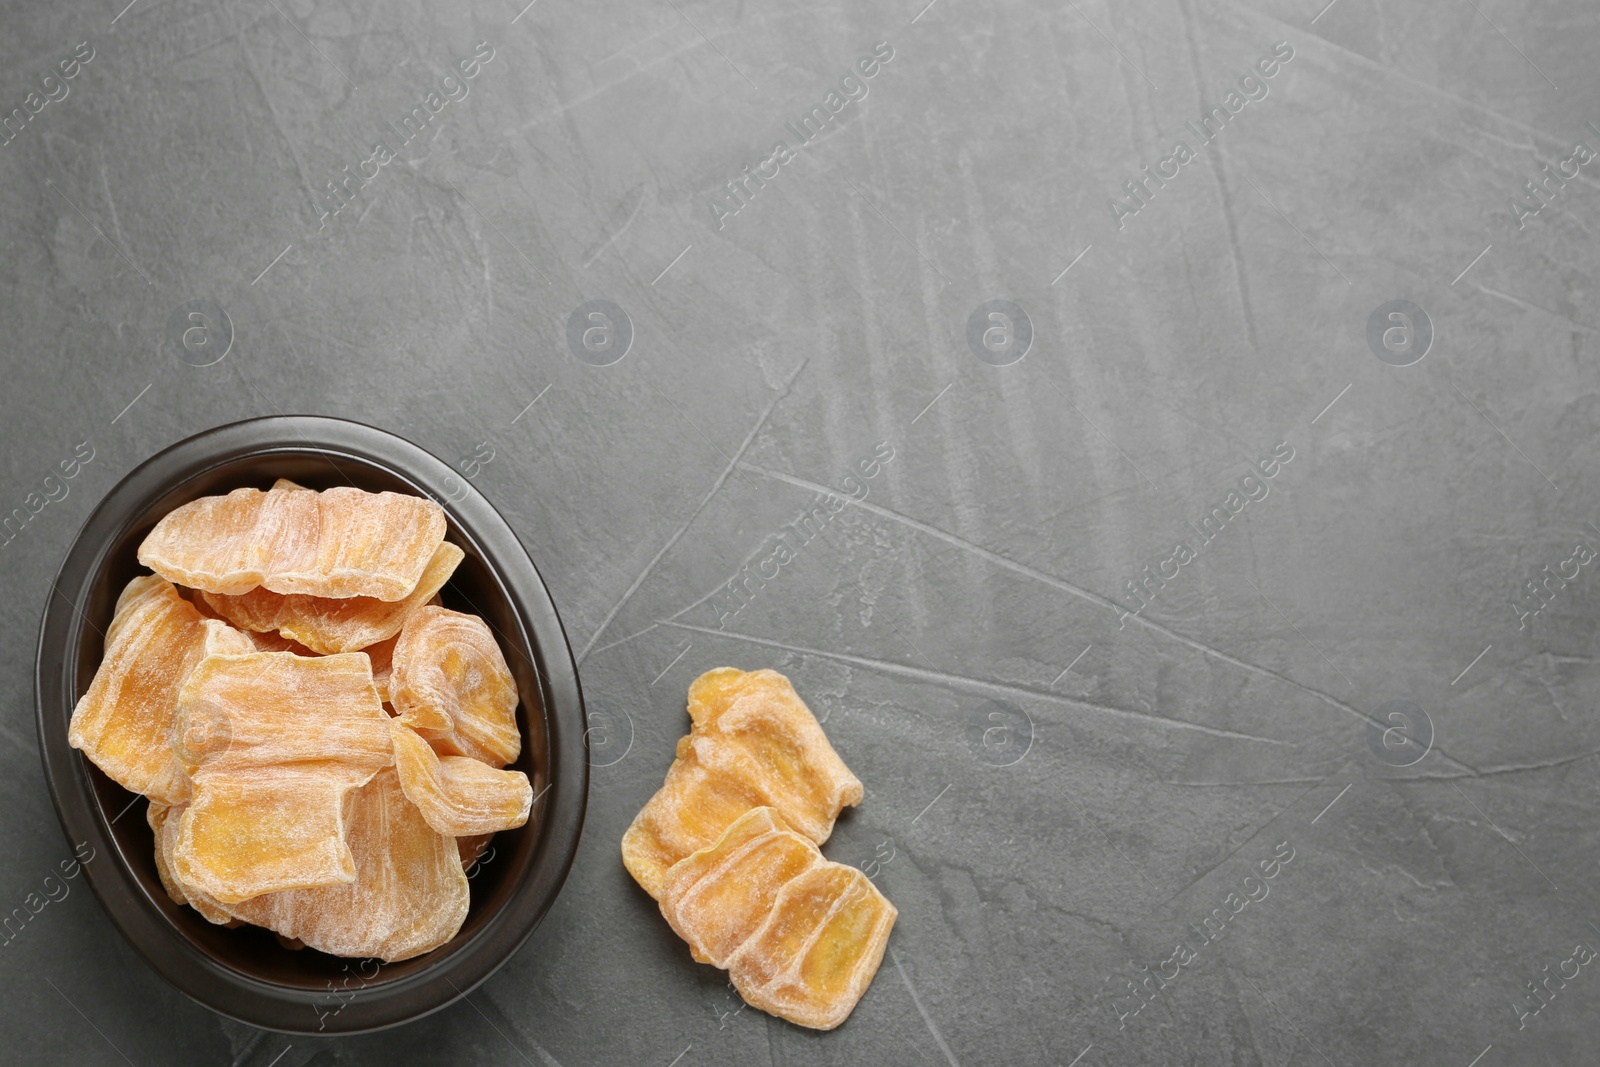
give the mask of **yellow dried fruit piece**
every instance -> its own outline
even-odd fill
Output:
[[[180,804],[191,796],[186,772],[173,754],[171,736],[176,719],[179,689],[195,665],[209,653],[252,651],[250,639],[222,622],[206,619],[162,577],[146,576],[133,579],[120,594],[106,638],[104,655],[89,687],[74,707],[67,739],[119,785],[161,804]]]
[[[392,707],[390,697],[390,683],[392,676],[394,650],[398,640],[398,635],[376,643],[362,650],[368,655],[372,663],[375,685],[384,703],[389,706],[388,710],[391,715],[397,714]],[[426,605],[432,607],[440,606],[441,602],[440,597],[436,595]]]
[[[228,905],[265,893],[351,882],[357,874],[342,819],[346,797],[393,760],[387,719],[372,683],[369,659],[360,653],[308,658],[285,652],[257,652],[243,655],[210,655],[194,668],[179,693],[175,749],[193,784],[193,797],[182,816],[172,865],[178,880]]]
[[[662,914],[690,947],[695,959],[725,968],[742,996],[753,1006],[803,1026],[832,1030],[848,1016],[877,971],[897,912],[860,870],[825,860],[813,842],[790,829],[781,814],[769,807],[758,807],[734,821],[716,843],[681,860],[666,873],[660,903]]]
[[[677,754],[664,783],[636,817],[621,841],[625,865],[642,887],[659,900],[662,877],[674,863],[716,841],[733,821],[755,806],[774,806],[794,829],[819,844],[827,840],[839,811],[862,800],[862,786],[831,746],[815,718],[785,676],[770,670],[747,672],[722,667],[708,672],[692,682],[687,699],[692,731],[678,742]]]
[[[663,879],[659,908],[677,934],[689,944],[694,959],[726,969],[728,959],[766,919],[781,888],[799,874],[825,861],[814,843],[793,831],[775,808],[756,807],[734,821],[715,844],[694,853],[670,867]]]
[[[368,656],[372,666],[374,682],[381,699],[385,704],[390,704],[390,683],[392,678],[393,652],[398,640],[397,636],[377,643],[362,650]]]
[[[384,768],[352,796],[346,834],[356,873],[348,884],[271,893],[227,906],[235,916],[333,955],[379,959],[390,962],[411,958],[443,945],[457,934],[469,910],[469,888],[455,840],[430,828],[402,791],[395,768]]]
[[[303,657],[315,657],[319,654],[296,641],[283,637],[276,633],[260,633],[248,631],[241,631],[252,641],[255,651],[287,651]]]
[[[437,547],[410,595],[393,602],[365,596],[337,598],[275,593],[261,586],[239,595],[204,592],[197,594],[214,612],[237,627],[254,632],[275,632],[320,654],[359,651],[398,635],[409,617],[432,598],[448,580],[465,555],[459,547],[444,541]]]
[[[173,868],[172,856],[177,844],[181,816],[185,806],[168,806],[152,802],[147,809],[147,819],[155,839],[155,858],[159,876],[170,898],[176,903],[189,905],[214,924],[238,926],[240,922],[220,905],[192,887],[185,887],[179,882]]]
[[[297,642],[281,636],[275,632],[256,632],[242,627],[238,632],[242,633],[251,644],[254,651],[289,651],[301,656],[315,656],[319,654]],[[224,618],[208,603],[203,592],[195,590],[180,590],[190,596],[190,601],[202,616],[225,623],[231,627],[236,625]]]
[[[743,780],[710,773],[696,761],[685,737],[679,741],[680,757],[673,762],[662,787],[638,814],[621,841],[625,867],[651,896],[660,899],[662,879],[670,867],[689,854],[715,840],[740,815],[767,802],[760,792]]]
[[[171,813],[175,836],[177,820],[176,816],[181,815],[182,806],[171,806],[152,801],[147,808],[147,822],[151,829],[154,840],[154,855],[159,878],[170,899],[179,904],[187,904],[188,900],[173,876],[170,863],[170,848],[164,839],[164,828]]]
[[[860,803],[864,788],[833,749],[819,723],[785,676],[769,669],[749,673],[723,667],[706,673],[690,685],[688,707],[694,727],[690,740],[702,765],[709,771],[752,778],[793,827],[819,844],[827,840],[840,809]]]
[[[315,497],[303,491],[273,489],[268,492],[242,487],[222,496],[207,496],[188,502],[164,516],[142,542],[137,553],[140,562],[173,581],[189,587],[241,594],[260,584],[264,577],[286,566],[302,566],[314,558],[320,534],[320,511]]]
[[[277,593],[333,597],[371,596],[384,601],[400,601],[411,593],[444,536],[446,523],[441,507],[425,498],[388,492],[371,493],[345,486],[317,492],[279,485],[266,492],[248,488],[192,500],[164,516],[138,548],[139,561],[176,583],[210,592],[238,595],[260,586]]]
[[[781,888],[763,925],[728,958],[727,969],[737,991],[752,1006],[802,1026],[831,1031],[845,1020],[870,984],[880,965],[897,912],[860,869],[825,861],[798,875]]]
[[[456,837],[486,834],[520,827],[528,820],[533,798],[531,784],[524,772],[497,770],[476,759],[464,756],[438,756],[425,740],[398,718],[389,720],[397,774],[406,795],[436,832]]]
[[[515,717],[518,700],[517,688],[499,646],[483,619],[431,605],[416,611],[406,623],[393,650],[389,697],[401,720],[422,736],[441,755],[469,756],[497,769],[514,762],[520,752],[521,740]]]

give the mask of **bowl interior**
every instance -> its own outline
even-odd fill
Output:
[[[481,860],[470,869],[471,911],[455,939],[440,948],[413,959],[377,966],[308,949],[287,949],[270,931],[249,925],[231,929],[211,924],[190,907],[173,903],[162,886],[155,866],[153,837],[145,817],[148,802],[116,784],[81,755],[116,851],[138,882],[150,906],[160,911],[176,934],[215,961],[246,979],[288,989],[317,992],[351,989],[354,974],[361,989],[369,993],[388,983],[402,982],[464,950],[503,907],[532,861],[549,805],[536,803],[526,826],[496,835]],[[137,546],[161,516],[189,500],[242,487],[268,488],[280,476],[316,490],[345,485],[367,490],[429,495],[398,472],[369,460],[303,448],[289,448],[227,460],[154,498],[106,548],[87,601],[81,605],[80,637],[76,649],[76,699],[86,691],[103,654],[102,635],[110,623],[117,596],[132,578],[149,572],[136,559]],[[482,616],[495,634],[519,689],[518,721],[524,745],[514,767],[527,773],[537,798],[549,784],[548,725],[533,644],[493,564],[469,532],[459,526],[447,500],[440,500],[450,521],[446,538],[460,547],[466,556],[441,594],[445,607]]]

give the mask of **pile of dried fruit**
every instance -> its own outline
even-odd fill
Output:
[[[689,945],[694,959],[726,969],[746,1003],[800,1025],[827,1031],[842,1024],[871,983],[885,950],[897,910],[859,869],[824,859],[817,846],[826,841],[843,806],[859,804],[864,789],[832,748],[817,721],[784,676],[769,669],[750,673],[723,667],[700,676],[688,689],[691,732],[681,740],[663,786],[639,813],[621,841],[625,867],[658,903],[669,924]]]
[[[431,951],[454,937],[468,913],[469,893],[465,871],[491,834],[525,824],[534,798],[526,774],[503,769],[520,754],[516,684],[484,620],[438,607],[436,596],[464,556],[444,539],[446,522],[440,506],[420,497],[336,487],[319,493],[281,480],[269,490],[244,489],[194,500],[163,517],[138,549],[139,561],[157,573],[133,579],[118,599],[99,668],[72,716],[68,739],[119,785],[148,797],[159,874],[170,896],[218,924],[251,923],[330,954],[397,961]]]

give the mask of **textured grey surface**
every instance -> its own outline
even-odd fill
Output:
[[[282,411],[345,416],[399,432],[469,472],[531,547],[582,659],[597,756],[585,839],[563,896],[531,942],[467,1001],[396,1032],[332,1041],[267,1034],[216,1017],[167,987],[123,944],[80,879],[0,948],[0,1025],[7,1062],[303,1064],[1335,1064],[1588,1064],[1600,1035],[1600,974],[1588,965],[1520,1028],[1515,1003],[1583,943],[1598,947],[1596,565],[1550,584],[1550,605],[1519,630],[1525,584],[1596,531],[1599,160],[1518,216],[1511,198],[1600,134],[1600,11],[1578,0],[1291,0],[749,5],[699,0],[398,2],[78,0],[5,9],[0,107],[39,110],[0,154],[4,506],[40,509],[1,553],[4,691],[0,911],[25,905],[68,850],[42,784],[29,699],[36,629],[67,540],[107,488],[154,451],[217,423]],[[617,839],[667,768],[691,677],[722,663],[789,673],[868,790],[825,851],[868,868],[901,911],[889,958],[849,1023],[823,1036],[745,1010],[716,972],[693,962],[619,864]],[[883,40],[894,58],[734,216],[724,184],[770,157],[777,140]],[[775,555],[783,529],[828,491],[866,495],[838,513],[734,616],[718,587]],[[567,316],[591,298],[625,308],[636,334],[624,360],[599,368],[567,350]],[[1035,331],[1026,359],[996,368],[968,349],[967,316],[992,298],[1020,304]],[[1436,335],[1422,362],[1394,368],[1368,349],[1368,315],[1401,298],[1424,309]],[[169,316],[195,299],[223,307],[235,332],[225,359],[199,368],[167,343]],[[393,126],[482,40],[494,58],[405,146]],[[1294,54],[1209,145],[1190,128],[1282,41]],[[1281,442],[1294,456],[1207,546],[1191,528]],[[1423,760],[1368,742],[1389,702],[1414,701],[1437,732]],[[319,224],[325,188],[382,140],[397,152],[347,209]],[[1199,550],[1135,620],[1126,582],[1182,542]],[[1194,155],[1131,216],[1110,202],[1182,140]],[[1138,1015],[1127,982],[1163,965],[1183,939],[1194,956]],[[1255,892],[1214,943],[1189,926]],[[69,83],[41,79],[85,40],[95,54]],[[69,483],[44,480],[83,441],[94,456]],[[1282,841],[1294,856],[1270,882],[1245,881]],[[894,459],[847,483],[883,441]]]

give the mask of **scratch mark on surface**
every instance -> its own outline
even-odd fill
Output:
[[[1270,820],[1255,831],[1220,860],[1199,874],[1165,901],[1162,906],[1168,905],[1230,860],[1291,810],[1306,796],[1326,779],[1318,779],[1316,783],[1308,788],[1282,809]]]
[[[1353,783],[1348,783],[1334,798],[1312,821],[1312,826],[1331,809],[1353,786]]]
[[[1313,35],[1313,39],[1319,44],[1341,54],[1356,63],[1374,72],[1399,79],[1428,93],[1451,101],[1472,110],[1492,116],[1513,127],[1543,137],[1553,145],[1567,144],[1567,139],[1552,135],[1486,106],[1431,84],[1397,69],[1385,66],[1356,51],[1340,45],[1329,38]],[[1230,6],[1283,28],[1298,31],[1302,28],[1235,0],[1229,0]]]
[[[286,130],[283,120],[266,88],[256,67],[254,57],[235,19],[235,35],[245,68],[267,108],[272,120],[272,124],[288,150],[301,180],[309,203],[315,213],[318,200],[299,152]]]
[[[1459,774],[1414,774],[1401,778],[1385,778],[1377,780],[1389,784],[1471,780],[1532,772],[1564,766],[1600,755],[1600,749],[1571,756],[1525,764],[1510,764],[1479,769],[1473,768]],[[1165,785],[1182,788],[1221,788],[1316,784],[1326,781],[1326,778],[1296,777],[1283,779],[1207,781],[1164,780]]]
[[[912,999],[913,1004],[931,1035],[951,1067],[959,1067],[958,1062],[923,1005],[919,996],[911,983],[892,946],[890,946],[888,953],[895,968]]]
[[[513,131],[518,133],[560,118],[567,112],[657,67],[674,61],[685,54],[697,51],[699,45],[690,43],[664,54],[636,67],[620,77],[601,85],[566,102],[559,104],[546,114],[515,127]]]
[[[1260,343],[1249,288],[1232,195],[1221,164],[1223,157],[1219,158],[1211,171],[1229,238],[1231,252],[1230,257],[1236,294],[1251,346],[1259,351]],[[1184,25],[1189,63],[1196,87],[1203,82],[1199,45],[1195,38],[1194,23],[1188,4],[1182,4],[1179,9],[1184,15]],[[1194,105],[1197,110],[1203,110],[1204,106],[1197,99]]]
[[[1532,303],[1516,296],[1499,291],[1477,283],[1476,288],[1487,295],[1506,301],[1526,311],[1536,311],[1555,318],[1582,332],[1593,334],[1600,333],[1600,328],[1577,322],[1558,312]]]
[[[752,444],[779,402],[786,397],[793,383],[807,364],[803,360],[790,375],[780,391],[773,397],[730,461],[684,522],[671,536],[628,587],[620,599],[612,606],[578,656],[580,665],[599,638],[661,560],[677,543],[739,465],[741,459]]]
[[[617,640],[609,642],[592,650],[592,654],[598,654],[634,640],[656,629],[659,624],[653,622],[642,629]]]
[[[103,189],[111,217],[113,232],[117,235],[119,242],[126,243],[124,236],[120,228],[120,223],[114,200],[109,187],[103,149],[97,144],[97,152],[100,156],[100,168]]]
[[[599,256],[625,233],[637,217],[644,201],[645,183],[639,183],[626,193],[608,219],[604,235],[583,254],[581,268],[587,269]]]
[[[1044,583],[1102,608],[1120,613],[1124,610],[1110,599],[1025,564],[1019,563],[974,543],[913,518],[869,502],[851,498],[849,504],[907,526],[1011,571]],[[1196,651],[1254,674],[1275,679],[1370,724],[1378,720],[1333,696],[1294,680],[1278,672],[1238,658],[1141,616],[1130,616],[1152,631],[1189,647]],[[781,472],[749,463],[741,463],[743,469],[817,492],[832,492],[827,487]],[[1443,758],[1463,769],[1472,770],[1469,766],[1451,757],[1436,745],[1435,750]],[[713,593],[666,620],[658,620],[664,625],[710,597]]]
[[[1225,739],[1248,741],[1292,748],[1298,746],[1290,742],[1236,732],[1138,711],[1076,699],[1019,685],[976,678],[845,653],[809,648],[752,635],[666,620],[658,620],[659,625],[776,648],[800,655],[815,656],[936,685],[957,687],[1042,700],[1151,725],[1187,730]]]

